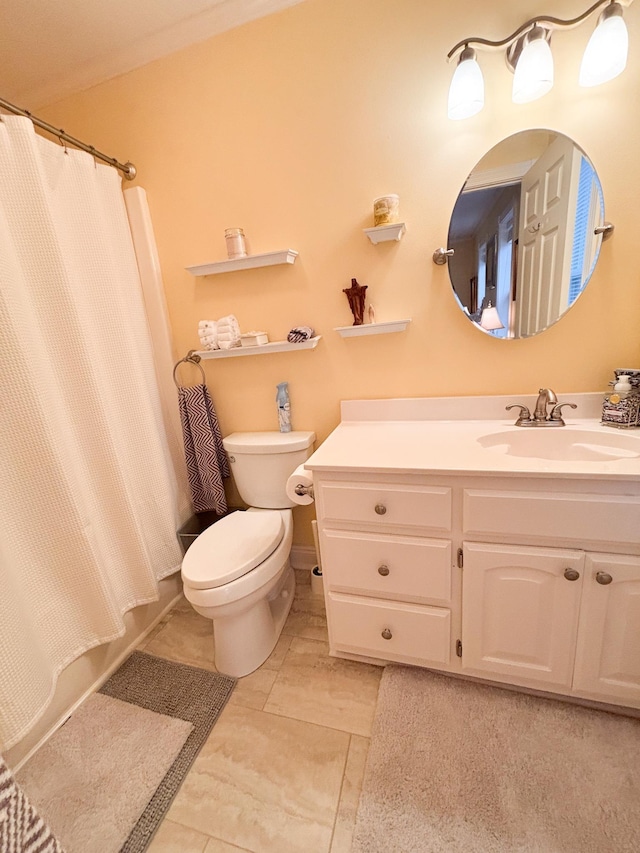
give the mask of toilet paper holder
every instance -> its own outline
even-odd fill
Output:
[[[307,486],[299,482],[294,489],[296,495],[300,497],[304,496],[308,496],[314,499],[314,494],[313,485]]]

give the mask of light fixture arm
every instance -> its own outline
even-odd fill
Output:
[[[496,50],[509,46],[514,43],[529,30],[536,25],[540,25],[550,30],[559,29],[569,29],[577,26],[598,9],[608,6],[615,2],[622,6],[629,6],[634,0],[598,0],[583,13],[575,18],[565,20],[551,16],[538,16],[527,21],[507,37],[497,41],[476,37],[466,38],[458,42],[447,54],[447,61],[451,60],[459,51],[472,45],[478,45],[485,49]]]

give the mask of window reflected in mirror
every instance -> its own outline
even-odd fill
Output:
[[[519,133],[502,141],[485,155],[470,174],[456,201],[449,228],[448,247],[455,250],[449,261],[449,270],[454,293],[461,308],[480,330],[497,338],[508,339],[530,337],[548,328],[567,312],[586,287],[598,258],[602,237],[596,230],[604,222],[604,201],[600,182],[593,166],[583,150],[565,135],[546,130],[531,130]]]

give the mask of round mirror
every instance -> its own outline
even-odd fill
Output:
[[[603,235],[597,229],[604,223],[604,203],[600,180],[584,151],[566,136],[549,130],[528,130],[516,134],[500,142],[483,157],[470,174],[457,199],[450,222],[447,246],[455,252],[449,259],[449,271],[454,292],[460,306],[477,328],[492,336],[505,339],[530,337],[546,329],[564,315],[585,288],[596,264]]]

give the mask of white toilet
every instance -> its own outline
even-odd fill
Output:
[[[185,596],[198,613],[213,620],[215,665],[219,672],[236,677],[242,677],[257,669],[268,657],[275,646],[291,606],[295,590],[295,577],[289,559],[293,535],[292,502],[286,494],[286,483],[293,471],[311,455],[315,436],[314,432],[294,431],[289,433],[271,432],[233,433],[223,440],[239,494],[251,509],[229,514],[204,531],[189,548],[182,562],[182,577]]]

